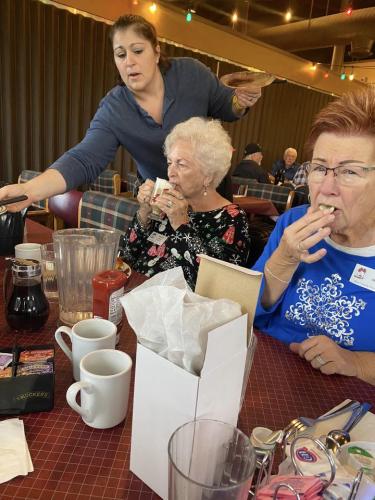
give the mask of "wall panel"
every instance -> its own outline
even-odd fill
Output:
[[[15,182],[19,173],[24,168],[42,171],[65,151],[81,139],[101,99],[116,82],[116,73],[108,40],[109,25],[33,0],[0,0],[0,153],[1,179]],[[265,89],[263,97],[249,113],[239,122],[225,125],[232,137],[234,148],[233,165],[241,159],[244,147],[249,142],[258,142],[264,147],[264,163],[269,169],[273,160],[281,156],[286,147],[291,146],[301,149],[314,114],[332,98],[328,95],[280,81]],[[196,57],[220,76],[236,70],[236,66],[193,51],[163,43],[162,48],[167,55]],[[120,148],[112,165],[123,174],[134,166],[130,156]]]

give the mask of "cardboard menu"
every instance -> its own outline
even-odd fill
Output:
[[[137,351],[131,445],[130,470],[163,498],[168,498],[168,454],[167,450],[169,438],[178,427],[189,421],[202,418],[214,419],[236,425],[240,406],[242,388],[256,304],[262,278],[262,274],[206,256],[202,255],[197,280],[196,293],[211,298],[227,298],[241,303],[243,315],[209,332],[205,360],[200,376],[188,372],[140,344],[137,345]]]

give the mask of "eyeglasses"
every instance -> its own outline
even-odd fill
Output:
[[[313,162],[309,162],[306,166],[306,170],[310,182],[317,183],[322,183],[328,172],[332,171],[339,185],[348,186],[359,185],[366,179],[368,172],[375,169],[375,166],[364,166],[356,164],[344,165],[340,165],[334,168],[329,168],[326,166]]]

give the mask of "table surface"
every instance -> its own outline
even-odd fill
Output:
[[[0,496],[1,500],[20,499],[56,499],[60,500],[107,499],[159,499],[145,484],[129,471],[131,423],[133,392],[130,396],[129,407],[126,421],[112,429],[98,430],[86,426],[78,415],[67,405],[65,397],[67,388],[73,382],[70,362],[55,343],[56,352],[55,405],[52,411],[21,415],[35,471],[24,477],[18,477],[0,486]],[[339,376],[324,376],[288,350],[287,346],[261,333],[257,333],[258,344],[243,407],[239,417],[238,427],[249,435],[254,426],[266,426],[272,429],[283,428],[292,418],[302,415],[312,417],[318,416],[347,398],[370,402],[375,405],[375,388],[354,378]],[[41,332],[16,336],[16,341],[23,345],[53,343],[58,311],[54,304],[47,323]],[[136,337],[126,322],[121,330],[120,349],[128,353],[135,363]],[[0,310],[0,349],[13,345],[15,335],[5,323],[3,301]],[[51,231],[35,223],[27,222],[28,240],[50,241]],[[143,279],[135,275],[129,279],[129,288],[135,285]],[[3,275],[4,259],[0,258],[0,274]]]
[[[271,200],[260,198],[253,196],[245,196],[233,195],[233,202],[239,205],[242,209],[246,211],[248,215],[257,215],[278,216],[279,214],[275,206]]]

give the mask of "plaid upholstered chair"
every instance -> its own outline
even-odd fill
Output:
[[[246,195],[271,200],[280,214],[291,208],[294,196],[294,192],[292,187],[280,186],[269,184],[260,183],[253,179],[237,177],[232,176],[232,185],[247,186]]]
[[[41,217],[49,226],[50,219],[48,207],[48,199],[41,200],[36,202],[28,209],[27,214],[28,217],[37,217],[41,216]],[[42,173],[32,170],[24,169],[26,170],[22,170],[18,178],[18,183],[24,183],[40,175]]]
[[[303,184],[305,185],[299,185],[295,186],[294,191],[295,195],[294,196],[292,207],[304,204],[309,204],[309,189],[307,184]]]
[[[246,195],[271,200],[280,214],[291,208],[294,196],[294,192],[292,187],[279,186],[271,184],[258,183],[257,180],[237,177],[232,177],[232,183],[237,186],[246,186]],[[251,243],[248,261],[247,263],[249,267],[252,267],[261,254],[276,223],[270,217],[259,215],[255,215],[249,222],[249,230]]]
[[[115,170],[105,169],[100,175],[94,182],[90,184],[89,189],[93,191],[97,191],[110,194],[117,195],[121,192],[121,178],[119,173]]]
[[[130,224],[134,215],[139,207],[138,201],[131,199],[112,195],[94,191],[85,191],[82,196],[79,214],[79,227],[84,228],[115,229],[125,233]]]
[[[137,197],[137,192],[140,185],[143,181],[140,181],[136,173],[132,172],[128,172],[125,176],[126,182],[126,192],[131,193],[133,197]]]

